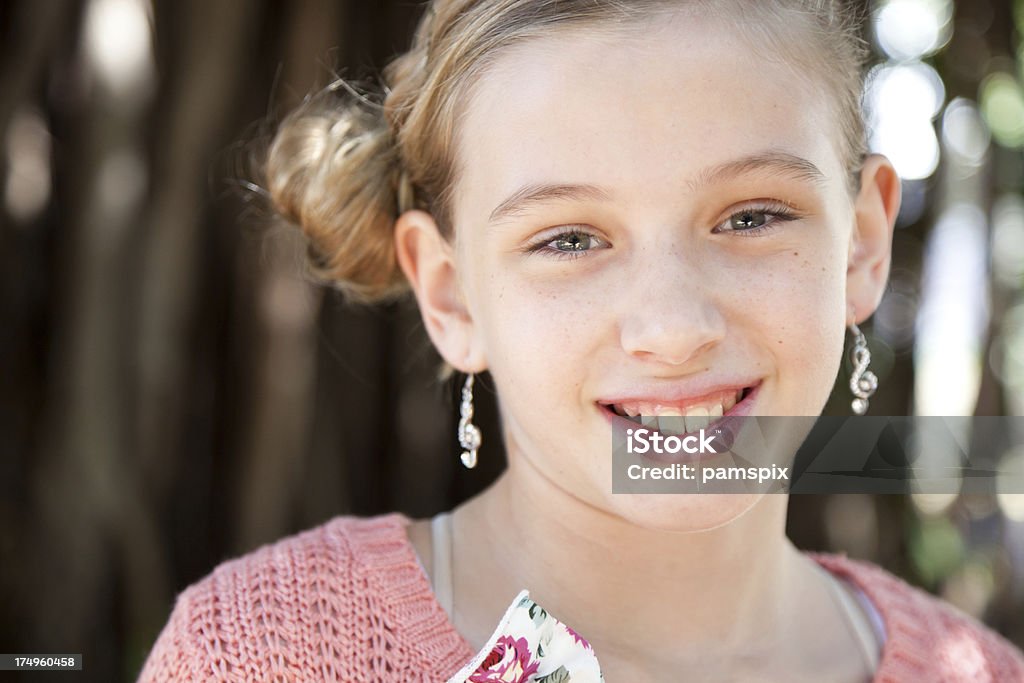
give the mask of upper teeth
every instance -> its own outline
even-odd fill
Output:
[[[690,405],[683,409],[673,406],[654,403],[632,402],[615,405],[616,412],[631,417],[640,416],[644,425],[666,433],[678,432],[681,426],[686,433],[700,430],[732,408],[742,397],[742,389],[724,393],[703,403]],[[662,421],[658,418],[681,418]]]

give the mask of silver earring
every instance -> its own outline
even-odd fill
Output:
[[[870,352],[868,348],[866,338],[855,323],[851,323],[850,329],[854,336],[854,343],[850,357],[854,367],[850,380],[850,389],[855,397],[851,404],[852,411],[859,416],[865,414],[869,406],[868,399],[877,391],[878,381],[876,375],[867,369],[871,359]]]
[[[467,377],[462,392],[462,398],[460,408],[460,419],[458,427],[458,437],[460,445],[464,449],[461,455],[461,462],[466,468],[471,469],[477,465],[477,451],[482,442],[482,435],[478,427],[472,423],[474,412],[472,390],[475,375],[471,373]]]

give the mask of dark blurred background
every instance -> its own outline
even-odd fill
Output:
[[[0,673],[0,680],[133,681],[179,591],[228,558],[340,514],[368,515],[397,509],[417,518],[451,507],[486,486],[503,468],[491,383],[485,374],[477,384],[478,421],[487,437],[478,469],[462,470],[455,437],[457,385],[435,380],[438,363],[410,302],[375,308],[353,307],[303,274],[304,247],[296,231],[274,224],[246,167],[286,112],[337,74],[365,82],[408,43],[423,3],[344,0],[182,0],[0,0],[0,530],[0,653],[85,653],[84,673]],[[868,95],[873,149],[890,155],[904,179],[904,204],[895,238],[891,285],[879,311],[866,327],[880,384],[870,415],[1024,415],[1024,93],[1022,89],[1024,0],[892,0],[871,3],[864,29],[876,50]],[[949,496],[792,496],[789,533],[799,546],[866,558],[947,599],[1024,646],[1024,495]],[[826,413],[850,414],[844,373]]]

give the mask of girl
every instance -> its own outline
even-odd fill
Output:
[[[308,234],[322,274],[364,301],[413,290],[431,341],[449,366],[464,374],[462,460],[472,467],[481,441],[472,424],[472,377],[488,369],[499,397],[509,467],[487,491],[433,520],[411,520],[397,513],[369,519],[344,517],[222,565],[182,594],[139,680],[464,681],[999,681],[1024,680],[1024,658],[995,633],[875,567],[838,556],[802,554],[784,536],[785,494],[614,495],[609,441],[621,415],[679,416],[705,424],[724,415],[818,416],[837,377],[846,333],[876,310],[886,283],[901,184],[886,158],[866,154],[859,102],[864,54],[855,23],[831,1],[436,0],[427,8],[411,49],[386,69],[383,107],[361,100],[334,108],[315,101],[285,121],[268,154],[266,182],[278,208]]]

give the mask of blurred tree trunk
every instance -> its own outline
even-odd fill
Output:
[[[306,246],[298,230],[272,231],[265,245],[249,243],[242,246],[248,254],[239,273],[239,286],[249,291],[238,293],[238,299],[251,301],[254,326],[251,336],[251,365],[254,373],[252,399],[248,416],[243,423],[249,427],[242,436],[240,496],[237,507],[234,549],[237,553],[282,536],[290,530],[307,465],[309,434],[315,397],[316,341],[315,332],[321,292],[300,276]],[[287,5],[287,19],[284,25],[282,82],[288,86],[278,94],[276,105],[284,112],[300,104],[300,95],[323,85],[322,71],[309,62],[310,54],[326,54],[338,42],[337,27],[343,24],[344,4],[303,0]]]

